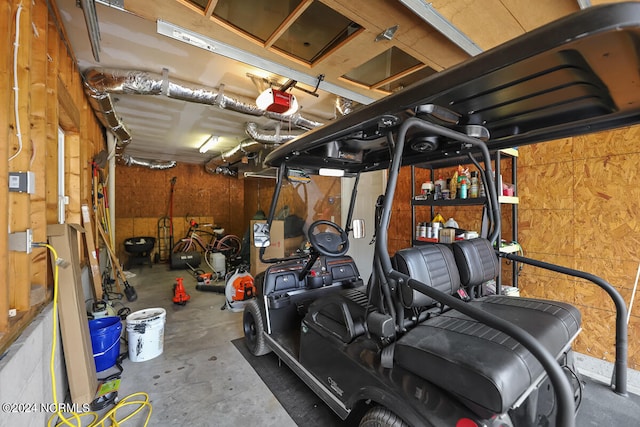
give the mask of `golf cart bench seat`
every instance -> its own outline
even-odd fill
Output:
[[[511,408],[530,387],[535,386],[545,370],[526,348],[509,336],[455,310],[445,309],[441,314],[433,316],[419,323],[398,340],[395,346],[394,359],[398,365],[465,399],[496,413],[502,413]],[[425,245],[401,250],[396,253],[394,261],[398,270],[443,292],[454,295],[463,286],[468,287],[475,286],[497,275],[500,264],[490,243],[483,238],[456,242],[452,248],[442,244]],[[505,320],[525,330],[559,361],[579,331],[581,320],[579,311],[571,305],[560,302],[494,295],[471,300],[468,304]],[[403,304],[408,307],[433,307],[436,301],[402,284]]]

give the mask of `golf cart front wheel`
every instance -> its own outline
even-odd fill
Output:
[[[408,425],[399,417],[394,413],[388,409],[377,405],[365,413],[359,424],[359,427],[408,427]]]
[[[246,345],[251,353],[256,356],[260,356],[270,353],[271,349],[267,347],[264,337],[264,330],[262,314],[256,300],[254,299],[249,302],[245,307],[243,315],[243,327]]]

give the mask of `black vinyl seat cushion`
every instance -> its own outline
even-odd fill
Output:
[[[543,374],[543,368],[527,349],[507,335],[454,310],[448,310],[438,316],[432,317],[418,324],[398,340],[395,345],[394,360],[398,365],[451,392],[496,413],[502,413],[509,409],[518,399]],[[580,313],[576,308],[566,303],[534,299],[502,296],[489,296],[473,300],[468,303],[522,328],[539,341],[553,356],[558,357],[567,350],[580,328]],[[440,266],[437,271],[442,272],[441,264],[450,264],[451,259],[448,255],[438,256],[450,249],[441,245],[445,248],[437,251],[420,247],[399,251],[397,256],[404,258],[396,265],[408,267],[405,273],[418,280],[423,279],[410,273],[416,272],[412,260],[423,259],[427,264]],[[461,285],[457,271],[450,276],[454,293]],[[421,252],[419,258],[414,252]],[[416,270],[424,269],[424,265]]]

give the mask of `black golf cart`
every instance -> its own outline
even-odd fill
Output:
[[[304,205],[295,214],[307,220],[304,227],[310,245],[291,256],[275,259],[262,258],[273,265],[255,278],[257,298],[246,306],[243,319],[246,342],[253,355],[274,352],[343,419],[370,426],[572,426],[581,391],[570,348],[581,327],[581,312],[567,303],[501,295],[484,295],[482,285],[498,275],[501,257],[589,280],[609,293],[617,308],[614,392],[626,395],[627,346],[626,309],[622,298],[611,285],[594,275],[495,250],[501,215],[490,159],[495,150],[633,124],[640,121],[640,2],[593,7],[546,26],[435,75],[280,146],[267,156],[266,164],[278,169],[278,181],[266,228],[258,230],[264,236],[284,201]],[[388,251],[388,230],[400,167],[444,159],[476,164],[482,174],[491,228],[485,237],[447,243],[427,244],[401,249],[391,256]],[[349,234],[360,229],[362,224],[351,225],[358,181],[364,173],[387,170],[387,186],[376,215],[376,236],[371,275],[365,282],[349,252]],[[346,220],[341,227],[339,216],[327,217],[319,207],[327,201],[327,183],[315,175],[326,173],[356,178]]]

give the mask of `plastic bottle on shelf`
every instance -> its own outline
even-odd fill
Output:
[[[435,185],[440,185],[440,187],[441,191],[447,189],[447,182],[443,178],[441,174],[438,179],[438,180],[435,181]]]
[[[473,171],[472,173],[471,171],[471,182],[469,198],[477,198],[479,195],[479,183],[477,175],[477,171]]]
[[[458,182],[460,190],[459,195],[460,195],[460,199],[467,199],[468,195],[468,187],[467,180],[466,176],[462,175],[459,178],[459,182]]]

